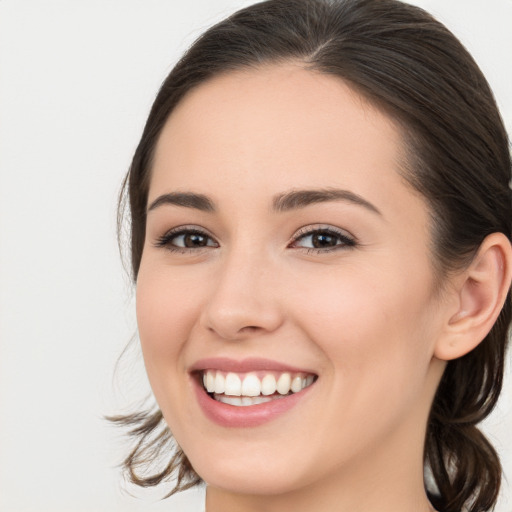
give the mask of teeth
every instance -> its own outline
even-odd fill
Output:
[[[314,381],[314,375],[294,374],[284,372],[277,375],[277,380],[275,373],[268,373],[262,376],[255,373],[241,375],[231,372],[226,374],[216,370],[208,370],[203,373],[203,385],[208,393],[213,393],[216,400],[232,405],[247,406],[262,403],[287,395],[291,392],[296,393],[311,385]]]
[[[284,395],[289,393],[291,385],[291,377],[289,373],[282,373],[277,382],[277,390],[279,394]]]
[[[207,372],[205,375],[206,379],[205,386],[208,392],[211,393],[215,391],[215,377],[213,373],[214,372]]]
[[[261,390],[263,395],[271,395],[275,393],[277,388],[276,380],[273,374],[268,374],[262,379],[261,384]]]
[[[229,396],[220,394],[222,395],[215,395],[215,399],[219,401],[230,405],[239,406],[248,406],[255,405],[267,402],[274,400],[269,397],[257,396],[259,397],[247,397]]]
[[[255,397],[260,395],[262,386],[260,381],[257,376],[253,374],[249,374],[244,378],[241,391],[241,394],[248,397]]]
[[[227,395],[236,396],[240,396],[242,393],[242,385],[240,377],[234,373],[227,373],[225,380],[225,388],[224,393]],[[217,394],[219,392],[216,390]]]
[[[217,372],[215,376],[214,385],[214,392],[218,394],[224,393],[225,389],[225,379],[223,375],[219,372]]]
[[[302,388],[302,378],[299,376],[295,376],[291,382],[291,388],[290,386],[291,391],[295,393],[300,391]]]

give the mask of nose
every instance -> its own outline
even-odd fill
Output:
[[[222,339],[234,341],[271,332],[279,328],[283,321],[282,313],[278,303],[276,291],[276,276],[271,264],[254,254],[237,255],[233,254],[217,266],[217,274],[213,280],[208,300],[202,310],[200,322],[202,327],[214,333]]]

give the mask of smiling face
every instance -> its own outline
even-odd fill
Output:
[[[326,482],[377,487],[384,474],[422,485],[423,439],[430,405],[444,365],[431,357],[444,320],[441,294],[437,294],[429,248],[429,216],[425,203],[404,181],[398,173],[402,138],[391,120],[366,103],[340,80],[289,64],[227,74],[195,88],[175,109],[163,130],[156,149],[149,194],[146,238],[137,284],[137,313],[141,344],[151,385],[167,423],[198,474],[213,487],[241,493],[280,494]],[[259,398],[232,398],[241,393]]]

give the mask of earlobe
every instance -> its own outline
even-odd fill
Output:
[[[458,276],[454,291],[457,295],[457,311],[449,316],[444,332],[437,342],[434,355],[439,359],[448,360],[459,358],[473,350],[487,335],[498,317],[510,288],[512,276],[512,248],[510,240],[503,233],[494,233],[485,238],[469,267]]]

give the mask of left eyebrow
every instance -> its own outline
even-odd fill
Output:
[[[272,203],[273,210],[280,212],[284,212],[301,208],[314,204],[319,203],[335,201],[344,201],[361,206],[370,211],[379,215],[382,215],[379,209],[371,203],[359,195],[348,190],[333,188],[325,189],[301,190],[294,190],[275,196]]]

